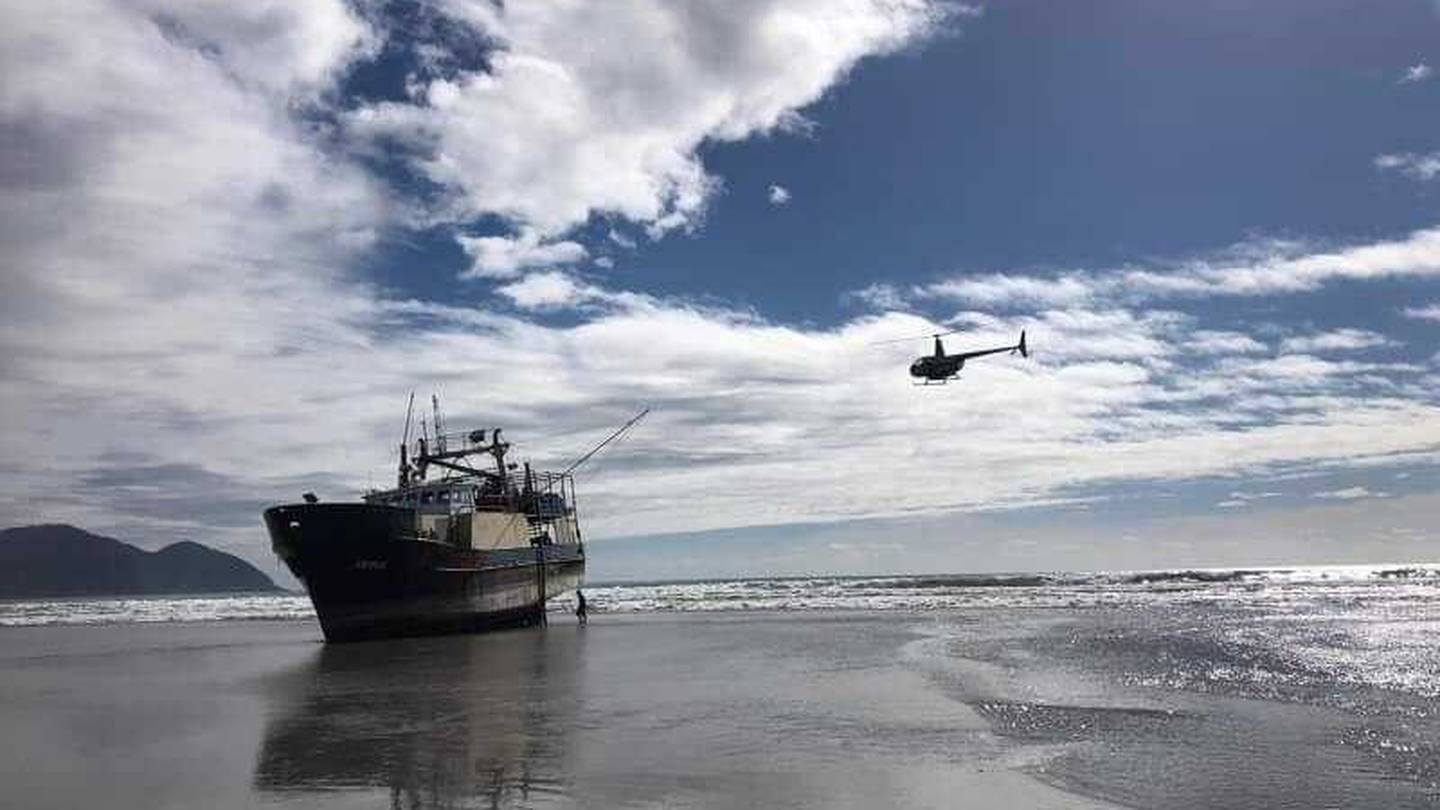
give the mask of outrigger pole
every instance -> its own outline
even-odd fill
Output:
[[[571,473],[586,462],[603,448],[620,437],[649,414],[651,409],[646,407],[609,436],[583,455],[563,471],[562,476]]]
[[[602,449],[619,438],[651,412],[651,407],[646,407],[598,444],[579,458],[558,475],[550,477],[545,484],[545,488],[541,494],[545,494],[552,491],[556,481],[562,480],[587,461]],[[521,515],[521,512],[515,512],[506,527],[506,532]],[[528,487],[529,475],[526,479]]]

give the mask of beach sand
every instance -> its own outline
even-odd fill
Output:
[[[1104,806],[1043,784],[1020,770],[1027,764],[973,709],[937,690],[935,681],[904,654],[927,619],[893,614],[851,615],[603,616],[582,630],[569,623],[487,635],[324,646],[311,622],[241,622],[6,629],[0,661],[0,722],[7,754],[0,761],[7,806],[22,808],[297,807],[970,807],[1079,808]]]

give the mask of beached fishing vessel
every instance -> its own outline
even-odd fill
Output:
[[[360,503],[322,503],[307,493],[304,502],[271,507],[263,515],[275,551],[307,589],[328,642],[387,637],[472,632],[498,627],[545,622],[545,601],[581,586],[585,564],[585,551],[576,508],[573,472],[594,450],[562,472],[539,471],[507,460],[511,449],[499,429],[442,434],[437,408],[435,437],[418,439],[412,450],[407,437],[401,444],[396,488],[366,493]],[[644,416],[643,412],[600,445],[610,442]],[[441,473],[434,481],[427,478],[433,469]]]

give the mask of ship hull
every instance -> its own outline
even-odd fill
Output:
[[[546,600],[582,585],[585,558],[582,545],[559,544],[481,551],[412,536],[413,513],[408,509],[372,504],[293,504],[267,509],[265,520],[275,552],[306,587],[328,643],[393,637],[466,633],[543,622]]]

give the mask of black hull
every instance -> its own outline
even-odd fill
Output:
[[[273,507],[265,512],[265,521],[276,553],[306,586],[328,643],[395,637],[470,633],[543,621],[546,600],[581,586],[584,572],[583,546],[563,544],[480,551],[412,536],[413,513],[408,509],[372,504],[301,504]]]

